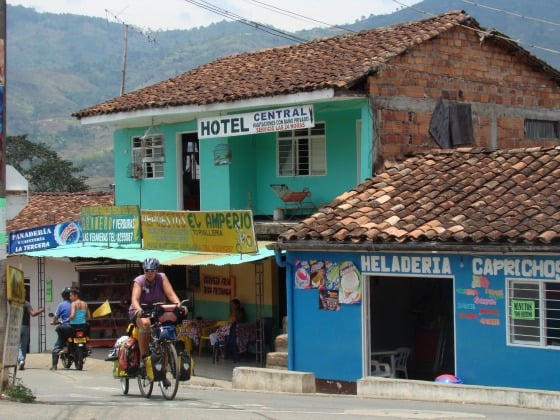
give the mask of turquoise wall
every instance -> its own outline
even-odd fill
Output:
[[[202,139],[200,145],[201,210],[246,209],[252,208],[255,215],[272,215],[275,208],[284,205],[269,186],[275,183],[285,183],[293,190],[309,189],[312,193],[311,200],[315,205],[330,202],[333,198],[356,185],[371,173],[371,113],[366,99],[314,104],[316,122],[326,122],[327,150],[327,172],[326,176],[276,177],[276,133],[271,133],[215,139]],[[114,139],[115,161],[116,205],[138,204],[145,209],[178,210],[178,169],[176,154],[181,133],[196,131],[196,120],[184,123],[157,126],[165,136],[165,177],[161,179],[151,179],[137,180],[127,177],[127,169],[131,161],[131,136],[142,136],[148,127],[117,130]],[[231,165],[215,166],[213,149],[217,144],[228,144],[233,152]],[[356,126],[358,120],[362,120],[362,144],[358,147]]]
[[[192,121],[188,124],[161,125],[156,128],[164,134],[165,139],[164,148],[165,159],[164,166],[164,177],[160,179],[135,179],[128,177],[128,166],[132,162],[131,151],[131,138],[135,136],[142,136],[149,127],[116,130],[114,134],[115,197],[116,205],[131,205],[138,204],[142,209],[163,210],[177,210],[177,171],[182,169],[177,164],[177,133],[196,130],[196,122]]]

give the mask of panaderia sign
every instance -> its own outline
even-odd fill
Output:
[[[204,139],[245,135],[261,133],[281,131],[315,127],[313,105],[300,105],[292,107],[271,110],[257,111],[249,113],[201,118],[197,122],[199,139]]]

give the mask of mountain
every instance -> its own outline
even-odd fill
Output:
[[[94,189],[108,188],[113,178],[102,175],[113,173],[112,130],[106,127],[83,126],[69,115],[73,112],[119,95],[122,81],[125,26],[105,19],[65,14],[38,13],[29,8],[7,5],[7,68],[6,72],[7,112],[6,128],[8,136],[26,134],[30,140],[47,144],[62,157],[84,167],[84,174],[91,178],[89,183]],[[283,45],[291,42],[285,38],[274,36],[238,22],[223,21],[208,26],[185,30],[162,31],[156,34],[155,42],[130,26],[128,31],[127,54],[124,91],[128,92],[175,76],[221,56]],[[555,67],[560,69],[560,55],[555,41],[559,38],[560,10],[547,3],[527,0],[490,0],[483,2],[492,8],[484,7],[479,2],[464,0],[425,0],[409,8],[403,8],[391,14],[363,17],[352,23],[338,24],[348,30],[355,31],[425,18],[431,15],[458,9],[467,10],[484,28],[494,28],[520,42],[523,47]],[[294,33],[299,38],[309,39],[340,34],[342,30],[335,28],[318,28]]]

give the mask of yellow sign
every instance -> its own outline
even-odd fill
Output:
[[[141,228],[143,240],[143,248],[150,249],[168,249],[201,252],[228,253],[254,253],[258,251],[255,238],[252,214],[251,210],[227,211],[161,211],[141,210]]]
[[[6,268],[8,300],[13,304],[23,304],[25,300],[24,275],[23,271],[9,265]]]

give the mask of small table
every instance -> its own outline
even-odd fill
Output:
[[[395,350],[375,350],[371,352],[371,358],[376,360],[383,361],[383,359],[390,359],[391,373],[391,378],[396,378],[396,357],[399,351]]]

